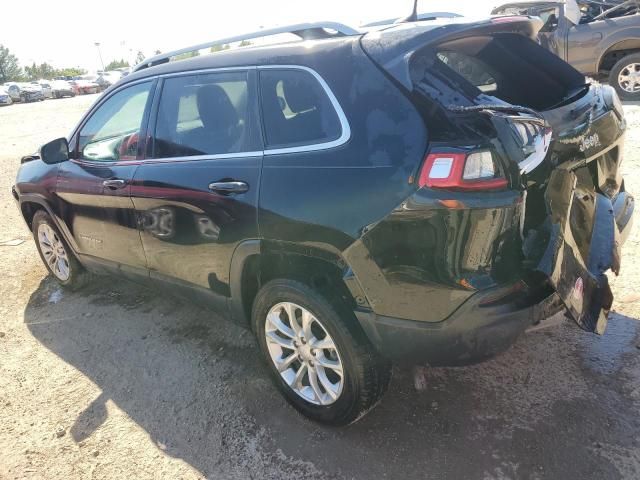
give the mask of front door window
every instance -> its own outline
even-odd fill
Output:
[[[151,87],[151,82],[146,82],[129,87],[116,93],[101,105],[82,128],[79,135],[79,157],[83,160],[102,162],[112,162],[130,160],[135,160],[138,155],[138,145],[141,126]]]

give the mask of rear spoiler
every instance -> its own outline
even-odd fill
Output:
[[[523,35],[535,40],[539,31],[544,24],[540,18],[528,16],[500,16],[477,22],[461,21],[449,18],[447,23],[406,23],[381,31],[370,32],[363,36],[361,41],[362,47],[371,58],[390,75],[409,91],[413,90],[409,68],[410,60],[416,52],[429,45],[433,45],[466,37],[488,35],[499,33],[513,33]]]

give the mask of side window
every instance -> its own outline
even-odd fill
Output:
[[[558,24],[560,13],[560,7],[554,7],[548,8],[541,9],[532,14],[540,17],[543,22],[543,26],[540,31],[543,32],[553,32],[558,29]]]
[[[173,77],[164,81],[158,112],[154,138],[154,158],[162,158],[237,153],[258,150],[259,146],[253,140],[249,111],[248,86],[248,72],[223,72],[219,73]]]
[[[265,69],[260,72],[260,83],[262,118],[267,148],[277,148],[301,146],[325,143],[338,139],[342,133],[342,127],[338,115],[325,90],[315,77],[310,72],[294,69]]]
[[[79,145],[80,159],[109,162],[123,160],[136,160],[140,130],[147,102],[151,88],[151,82],[146,82],[129,87],[116,93],[103,103],[93,114],[88,121],[82,128],[79,135]]]

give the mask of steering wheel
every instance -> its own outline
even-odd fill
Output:
[[[137,148],[139,137],[138,132],[123,138],[118,150],[119,156],[119,160],[135,160],[137,157]]]

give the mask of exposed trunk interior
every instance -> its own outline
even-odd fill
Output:
[[[438,61],[433,66],[446,69],[451,81],[463,85],[466,91],[475,96],[482,94],[489,95],[508,103],[527,107],[537,110],[546,110],[563,102],[575,90],[585,84],[584,76],[549,52],[522,35],[503,33],[490,36],[474,36],[447,42],[436,47],[435,54]],[[475,89],[470,91],[469,85]]]

